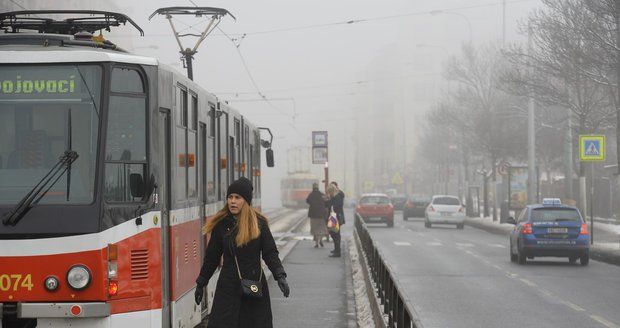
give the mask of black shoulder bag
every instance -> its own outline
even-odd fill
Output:
[[[262,265],[261,267],[259,280],[258,281],[247,279],[242,278],[240,271],[238,261],[235,253],[235,260],[243,294],[250,297],[255,298],[262,298],[263,294],[262,279],[263,272],[262,271]]]

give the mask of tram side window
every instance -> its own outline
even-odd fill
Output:
[[[215,137],[216,133],[216,116],[215,105],[209,102],[209,123],[208,130],[207,153],[207,198],[209,203],[215,201],[218,194],[218,185],[216,181],[216,165],[218,162],[216,151],[216,141]]]
[[[110,202],[125,202],[142,201],[144,197],[133,197],[131,190],[131,181],[135,181],[139,177],[144,182],[147,176],[146,113],[146,98],[141,77],[136,70],[122,68],[115,68],[112,73],[112,91],[110,97],[108,114],[105,161],[105,174],[104,189],[105,199]],[[133,81],[130,83],[123,83],[123,81]]]

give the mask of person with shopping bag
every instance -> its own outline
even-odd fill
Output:
[[[334,249],[331,253],[330,257],[341,257],[341,245],[340,224],[337,213],[334,208],[334,202],[337,202],[338,189],[332,184],[330,184],[327,189],[328,200],[324,203],[329,210],[329,214],[327,222],[327,227],[328,231],[334,242]]]
[[[203,233],[211,233],[201,270],[196,280],[195,301],[199,305],[203,298],[204,288],[220,264],[220,260],[223,256],[223,263],[217,284],[208,323],[209,328],[227,327],[260,328],[273,327],[270,299],[267,280],[262,270],[261,255],[285,297],[289,296],[290,290],[274,239],[268,225],[268,220],[251,206],[253,186],[248,179],[241,177],[228,187],[226,205],[203,227]]]

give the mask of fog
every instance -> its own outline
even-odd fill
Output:
[[[2,2],[5,10],[52,8],[68,8],[101,9],[126,13],[144,29],[146,35],[142,38],[128,26],[109,36],[112,41],[137,53],[154,57],[181,70],[179,50],[167,20],[162,16],[156,16],[150,22],[147,17],[159,7],[195,5],[226,8],[237,18],[224,17],[218,29],[209,36],[199,49],[194,62],[194,79],[208,90],[232,104],[257,125],[271,128],[274,134],[275,168],[263,167],[263,207],[275,207],[280,205],[280,180],[297,165],[309,168],[318,177],[322,176],[323,165],[298,164],[299,160],[290,154],[290,148],[303,147],[307,153],[311,144],[311,131],[324,130],[329,132],[330,180],[339,181],[347,194],[358,195],[364,182],[374,179],[354,170],[374,171],[363,166],[378,161],[390,162],[388,180],[396,170],[404,176],[417,159],[420,133],[425,124],[425,113],[441,99],[441,91],[450,86],[443,78],[444,65],[450,56],[460,53],[463,44],[509,43],[525,40],[518,30],[518,25],[532,9],[541,5],[539,1],[506,1],[506,12],[504,21],[502,0],[396,0],[374,1],[365,0],[321,1],[296,0],[238,1],[39,1],[11,0]],[[183,32],[199,33],[205,25],[205,18],[179,17],[173,20]],[[185,47],[193,47],[195,39],[187,36],[183,41]]]

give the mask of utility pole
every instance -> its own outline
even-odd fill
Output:
[[[502,9],[503,9],[502,26],[502,45],[506,44],[505,43],[506,37],[506,0],[503,0]]]
[[[616,153],[618,166],[616,176],[617,183],[620,189],[620,133],[617,132],[620,128],[620,47],[620,0],[615,0],[615,12],[616,38],[616,62],[617,84],[617,88],[618,98],[616,104],[616,145],[617,149]]]
[[[530,95],[528,103],[528,204],[533,204],[537,202],[537,178],[536,169],[535,146],[535,105],[533,97]],[[531,34],[532,32],[530,27],[528,27],[528,51],[531,55],[532,49],[532,38]]]
[[[567,108],[567,126],[565,130],[564,150],[564,154],[565,184],[565,199],[574,199],[573,186],[573,154],[572,139],[571,116],[571,110]]]

